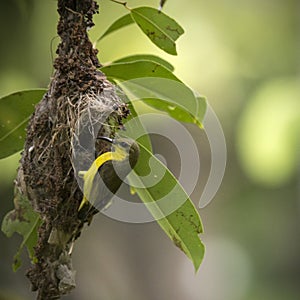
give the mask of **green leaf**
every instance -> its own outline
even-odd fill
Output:
[[[23,148],[26,133],[25,129],[30,116],[33,113],[35,104],[37,104],[42,98],[46,91],[45,89],[37,89],[31,90],[17,92],[4,97],[0,98],[0,159],[11,155],[19,151]]]
[[[24,246],[26,246],[30,257],[33,263],[34,263],[36,259],[34,255],[34,246],[36,245],[38,237],[37,231],[41,223],[41,220],[36,212],[34,212],[32,207],[29,201],[26,197],[21,194],[17,188],[15,188],[14,201],[15,205],[15,209],[11,211],[5,216],[3,220],[1,230],[8,236],[6,237],[11,237],[15,232],[23,236],[23,240],[14,258],[13,269],[15,271],[19,268],[21,264],[21,260],[20,256]]]
[[[163,66],[172,72],[174,71],[174,68],[170,63],[163,59],[157,56],[148,54],[137,54],[139,55],[134,55],[125,57],[117,60],[112,63],[116,63],[126,62],[141,61],[149,61],[154,62]]]
[[[96,44],[105,37],[110,34],[135,22],[154,44],[166,52],[173,55],[177,55],[175,42],[184,32],[183,28],[173,19],[161,12],[156,9],[149,7],[137,7],[139,8],[132,9],[130,14],[126,14],[114,22],[96,41]]]
[[[161,49],[168,53],[173,55],[177,55],[176,46],[175,42],[184,32],[183,28],[173,19],[161,12],[156,9],[149,7],[137,7],[139,8],[132,9],[131,12],[132,17],[137,24],[153,43]]]
[[[140,143],[150,151],[152,152],[152,146],[150,138],[146,130],[140,121],[137,113],[134,106],[133,105],[130,101],[128,97],[119,85],[120,90],[123,91],[122,98],[124,102],[126,102],[130,111],[130,115],[125,119],[124,120],[124,124],[126,128],[126,136],[138,141]],[[129,126],[126,125],[129,124]]]
[[[134,138],[137,136],[136,140],[141,144],[147,149],[152,152],[152,146],[150,138],[146,130],[142,124],[137,116],[137,114],[134,107],[130,102],[128,106],[129,107],[131,114],[125,121],[126,131],[126,136],[130,136]],[[130,126],[126,127],[126,123],[130,122]]]
[[[138,78],[119,83],[122,89],[130,94],[130,98],[133,103],[133,106],[136,101],[142,101],[146,104],[154,108],[167,113],[171,117],[179,121],[184,122],[193,123],[202,128],[202,123],[206,109],[206,101],[204,97],[196,97],[191,89],[184,84],[180,82],[163,78]]]
[[[197,271],[202,261],[204,254],[204,247],[198,235],[203,232],[202,224],[198,212],[190,199],[178,181],[163,163],[159,161],[156,157],[141,144],[139,144],[141,152],[139,161],[134,169],[137,174],[131,173],[129,176],[129,183],[133,186],[135,191],[146,205],[148,209],[161,227],[178,248],[184,252],[192,261],[196,271]],[[151,159],[151,168],[154,173],[148,174],[144,164]],[[157,182],[155,174],[163,174],[162,178]]]
[[[179,79],[169,70],[160,64],[155,62],[147,61],[134,61],[132,62],[125,62],[112,64],[108,66],[102,67],[101,69],[109,79],[113,79],[122,81],[127,80],[138,78],[147,77],[154,77],[167,78],[172,80],[179,81]]]
[[[135,22],[134,21],[131,16],[131,14],[128,14],[123,16],[117,20],[105,31],[103,35],[98,38],[96,42],[97,43],[101,40],[106,36],[117,30],[118,30],[131,24]]]
[[[204,97],[196,97],[195,99],[199,102],[198,111],[195,111],[195,113],[191,113],[185,108],[181,105],[181,103],[167,102],[166,100],[156,99],[143,99],[143,102],[148,105],[158,110],[165,112],[171,117],[179,121],[189,123],[193,123],[197,125],[198,127],[202,128],[202,122],[206,109],[206,101]]]

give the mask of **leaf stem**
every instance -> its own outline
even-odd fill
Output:
[[[123,2],[124,1],[113,0],[109,0],[112,2],[123,5],[125,8],[129,9],[129,7],[127,7],[127,1]]]

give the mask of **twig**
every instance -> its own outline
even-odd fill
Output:
[[[118,4],[120,4],[127,8],[129,8],[127,6],[127,2],[120,1],[116,0],[109,0]]]

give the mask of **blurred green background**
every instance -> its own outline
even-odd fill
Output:
[[[207,97],[210,104],[219,117],[227,140],[228,156],[227,167],[222,186],[213,201],[200,211],[206,232],[202,237],[207,249],[204,261],[196,276],[190,262],[168,239],[156,223],[134,225],[118,222],[101,215],[97,216],[91,227],[85,230],[74,250],[74,266],[77,271],[77,287],[67,299],[88,299],[95,300],[134,299],[246,300],[297,300],[300,294],[300,201],[299,197],[300,167],[299,153],[300,113],[299,57],[300,51],[300,2],[296,0],[279,0],[251,1],[239,0],[213,1],[196,0],[184,1],[168,0],[165,7],[165,12],[176,19],[185,29],[185,35],[178,40],[178,57],[172,57],[164,53],[151,44],[138,28],[131,26],[111,35],[98,44],[100,62],[108,62],[127,55],[141,53],[153,53],[170,61],[175,67],[175,74],[191,87]],[[58,41],[56,34],[57,13],[55,0],[0,0],[0,96],[19,90],[47,86],[53,70],[52,63]],[[10,270],[15,249],[22,239],[18,236],[8,239],[0,232],[0,300],[21,299],[34,299],[24,274],[29,265],[25,254],[22,268],[15,274]],[[13,207],[12,199],[13,183],[19,158],[18,153],[0,162],[0,219]],[[89,33],[94,42],[116,18],[127,12],[124,8],[107,0],[102,0],[100,4],[101,12],[95,18],[96,25]],[[205,134],[193,126],[186,126],[193,135],[201,154],[201,173],[199,185],[192,195],[192,200],[197,204],[209,171],[210,154]],[[153,142],[156,151],[162,154],[167,153],[170,166],[177,159],[167,152],[167,144],[154,137]],[[140,1],[128,1],[130,7],[144,5],[158,7],[158,0]]]

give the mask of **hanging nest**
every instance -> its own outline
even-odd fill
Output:
[[[42,223],[38,231],[38,242],[35,248],[35,255],[37,262],[27,273],[34,291],[38,291],[38,299],[58,299],[75,287],[75,272],[72,267],[71,254],[74,242],[79,236],[85,222],[89,222],[97,210],[90,209],[78,212],[78,208],[83,197],[78,178],[77,170],[86,170],[96,156],[107,150],[107,146],[98,140],[98,136],[114,137],[116,130],[123,126],[122,121],[129,113],[126,105],[121,100],[115,88],[98,69],[100,65],[96,56],[97,52],[93,47],[87,36],[87,29],[93,26],[92,17],[99,10],[96,2],[92,0],[58,0],[58,9],[60,19],[58,25],[58,33],[62,39],[57,50],[58,56],[54,63],[55,71],[47,92],[37,106],[30,120],[27,130],[27,136],[16,183],[19,192],[26,196],[30,201],[35,211],[39,213]],[[92,149],[92,152],[85,149]]]

